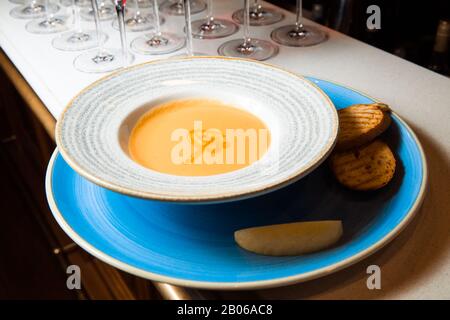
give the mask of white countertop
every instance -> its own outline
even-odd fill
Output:
[[[267,61],[299,73],[337,82],[354,88],[388,103],[416,132],[423,145],[429,165],[429,191],[421,211],[411,224],[393,243],[369,258],[345,270],[324,278],[288,287],[254,292],[224,293],[224,297],[301,298],[317,298],[340,299],[363,298],[431,299],[450,298],[450,79],[437,74],[337,32],[327,29],[330,35],[329,40],[321,45],[307,48],[297,48],[281,47],[279,55]],[[79,53],[61,52],[51,47],[51,40],[56,35],[34,35],[27,32],[24,27],[27,21],[10,18],[9,11],[15,5],[5,0],[0,1],[0,45],[53,115],[57,118],[67,103],[82,89],[103,75],[82,73],[75,70],[72,65],[74,59]],[[366,267],[371,264],[379,264],[382,272],[382,289],[370,291],[366,286]],[[219,16],[230,18],[231,13],[243,4],[242,0],[215,0],[215,8]],[[216,49],[225,39],[211,40],[194,40],[195,51],[216,55]],[[251,33],[256,37],[268,39],[270,32],[274,27],[294,21],[294,14],[286,12],[287,18],[278,24],[264,27],[251,27]],[[118,31],[111,28],[111,20],[103,23],[105,31],[111,36],[105,47],[119,47]],[[183,26],[183,18],[170,16],[163,28],[181,31]],[[136,55],[135,63],[151,60],[149,56]],[[127,33],[129,41],[142,33]],[[229,38],[242,36],[242,31]],[[194,19],[205,15],[200,12]]]

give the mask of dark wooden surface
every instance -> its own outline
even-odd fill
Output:
[[[51,214],[46,201],[44,184],[46,167],[55,146],[51,138],[54,118],[50,124],[43,108],[38,108],[41,103],[3,53],[1,57],[0,84],[0,299],[161,299],[151,282],[124,273],[96,259],[78,247],[59,227]],[[71,264],[77,264],[81,269],[82,290],[67,290],[65,269]]]
[[[38,184],[44,180],[44,164],[48,159],[52,146],[43,130],[26,109],[23,102],[3,72],[0,71],[0,192],[1,196],[0,207],[0,298],[7,299],[74,299],[78,297],[77,293],[66,289],[66,276],[58,257],[51,253],[55,243],[41,219],[40,212],[46,209],[45,195],[42,188]]]

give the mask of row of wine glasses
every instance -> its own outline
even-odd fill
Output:
[[[71,7],[74,29],[61,34],[52,40],[53,47],[61,50],[74,51],[96,48],[77,57],[74,62],[75,69],[86,72],[108,72],[133,62],[134,56],[127,50],[126,31],[149,31],[131,41],[131,49],[138,54],[158,55],[172,53],[186,46],[186,56],[203,55],[193,51],[193,37],[200,39],[214,39],[228,37],[237,32],[239,28],[237,24],[243,24],[243,37],[227,41],[217,48],[220,55],[261,60],[269,59],[278,53],[278,44],[297,47],[314,45],[326,41],[327,35],[318,28],[304,25],[302,14],[302,0],[297,0],[296,19],[295,24],[282,26],[272,31],[271,36],[272,41],[252,38],[250,34],[250,26],[260,26],[280,22],[284,17],[282,13],[262,6],[258,0],[244,0],[244,8],[233,13],[232,20],[214,17],[213,0],[167,0],[162,3],[160,8],[158,0],[129,0],[127,5],[134,9],[126,11],[125,6],[126,0],[61,0],[61,4]],[[27,18],[33,19],[25,26],[28,31],[34,33],[55,33],[69,30],[68,17],[57,13],[60,7],[49,0],[9,0],[23,5],[11,9],[11,16],[22,19]],[[101,21],[111,13],[118,18],[113,23],[113,27],[121,32],[121,50],[103,47],[108,37],[103,31]],[[178,15],[183,14],[185,18],[185,37],[172,32],[161,31],[161,26],[166,20],[160,16],[160,10],[167,14]],[[86,20],[94,19],[96,30],[86,30],[81,27],[81,16]],[[191,22],[191,11],[199,12],[207,8],[206,18]]]
[[[278,46],[269,41],[259,39],[251,38],[249,30],[249,25],[255,25],[257,26],[271,24],[280,21],[284,16],[276,11],[263,8],[255,1],[251,10],[250,0],[245,0],[243,9],[233,13],[233,17],[236,21],[243,17],[244,39],[237,39],[226,42],[219,47],[218,52],[220,55],[244,58],[249,58],[257,60],[266,60],[272,57],[278,53]],[[294,25],[287,25],[274,29],[271,34],[271,39],[276,43],[282,45],[296,47],[311,46],[321,43],[327,39],[327,34],[314,26],[308,26],[304,25],[302,11],[303,5],[302,0],[297,0],[296,11],[296,19]]]
[[[115,7],[118,17],[121,42],[121,49],[109,48],[104,48],[104,42],[98,40],[98,46],[96,49],[88,51],[79,55],[74,61],[74,67],[79,71],[91,73],[99,73],[112,71],[126,66],[130,64],[134,61],[134,56],[128,52],[127,45],[124,19],[125,1],[121,0],[115,0]],[[100,17],[100,11],[101,7],[96,0],[92,0],[92,6],[97,35],[97,39],[101,39],[103,32]]]

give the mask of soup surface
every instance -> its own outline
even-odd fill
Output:
[[[260,159],[266,152],[270,144],[270,134],[266,125],[256,116],[248,112],[216,100],[197,98],[174,100],[154,107],[140,118],[131,133],[128,146],[130,155],[134,161],[150,169],[163,173],[185,176],[204,176],[224,173],[243,168]]]

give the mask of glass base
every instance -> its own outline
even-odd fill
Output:
[[[14,8],[10,11],[10,15],[15,18],[22,19],[36,19],[45,17],[46,14],[46,10],[45,6],[41,3],[36,3],[33,5],[29,4],[27,5],[19,6]],[[50,4],[47,9],[49,14],[50,13],[52,14],[55,13],[59,10],[59,6],[54,4]]]
[[[174,0],[165,0],[161,5],[160,10],[165,13],[169,15],[177,15],[179,16],[184,15],[184,9],[183,2],[178,1]],[[191,0],[190,3],[191,10],[191,14],[195,14],[201,12],[207,8],[205,7],[207,7],[205,2],[201,0]]]
[[[146,35],[139,37],[133,40],[131,44],[131,48],[136,52],[141,54],[152,55],[167,54],[176,51],[180,49],[184,46],[185,42],[185,38],[173,33],[163,33],[159,35],[154,34]]]
[[[92,3],[91,0],[60,0],[60,4],[64,6],[68,7],[72,6],[73,2],[74,1],[75,1],[75,5],[79,7],[92,7]]]
[[[126,3],[127,7],[132,8],[136,8],[136,1],[138,4],[140,9],[144,8],[148,8],[152,7],[152,0],[128,0]]]
[[[200,20],[192,21],[192,33],[194,38],[203,39],[214,39],[226,37],[232,35],[238,31],[238,26],[232,22],[227,20],[221,19],[215,19],[211,21],[204,19]]]
[[[126,62],[124,61],[121,50],[117,49],[108,48],[103,50],[95,49],[84,53],[79,55],[74,61],[74,67],[78,70],[82,72],[91,73],[101,73],[113,71],[127,66],[134,61],[134,56],[130,53],[127,54]]]
[[[134,13],[125,18],[125,22],[126,30],[132,32],[137,32],[149,30],[154,28],[155,22],[153,14],[143,14],[135,15]],[[119,26],[118,19],[115,19],[112,24],[114,29],[119,30]],[[160,16],[160,25],[164,24],[165,22],[164,18]]]
[[[75,0],[75,4],[80,7],[92,7],[92,1],[90,0]]]
[[[22,5],[27,3],[29,1],[27,0],[9,0],[9,2],[16,4],[22,4]]]
[[[324,42],[327,38],[327,34],[319,29],[313,26],[304,26],[298,29],[295,25],[288,25],[276,29],[272,31],[271,36],[272,40],[282,45],[296,47],[301,47],[312,46]]]
[[[31,21],[26,24],[25,28],[28,32],[38,34],[46,34],[57,33],[65,31],[69,29],[67,17],[63,16],[57,16],[59,15],[48,18],[38,19]]]
[[[66,51],[80,51],[94,48],[98,46],[99,42],[97,36],[97,32],[94,30],[84,30],[82,31],[73,31],[62,34],[53,39],[52,43],[53,47],[59,50]],[[106,34],[102,34],[100,39],[101,43],[106,42],[108,38]]]
[[[268,41],[257,39],[251,39],[251,41],[245,45],[243,39],[236,39],[226,42],[219,47],[218,52],[221,56],[226,56],[252,59],[260,61],[266,60],[274,56],[278,53],[279,47]]]
[[[274,9],[262,7],[258,7],[260,8],[256,11],[254,7],[250,9],[250,26],[259,26],[270,25],[276,23],[280,21],[284,18],[284,15],[280,12]],[[243,24],[244,18],[244,9],[240,9],[233,13],[232,18],[235,22],[239,24]]]
[[[99,6],[99,17],[101,21],[110,20],[111,20],[117,17],[116,11],[114,6],[112,5],[107,4],[107,5]],[[80,12],[80,16],[84,19],[88,21],[94,21],[94,10],[90,7],[85,7],[87,8],[83,8]]]

